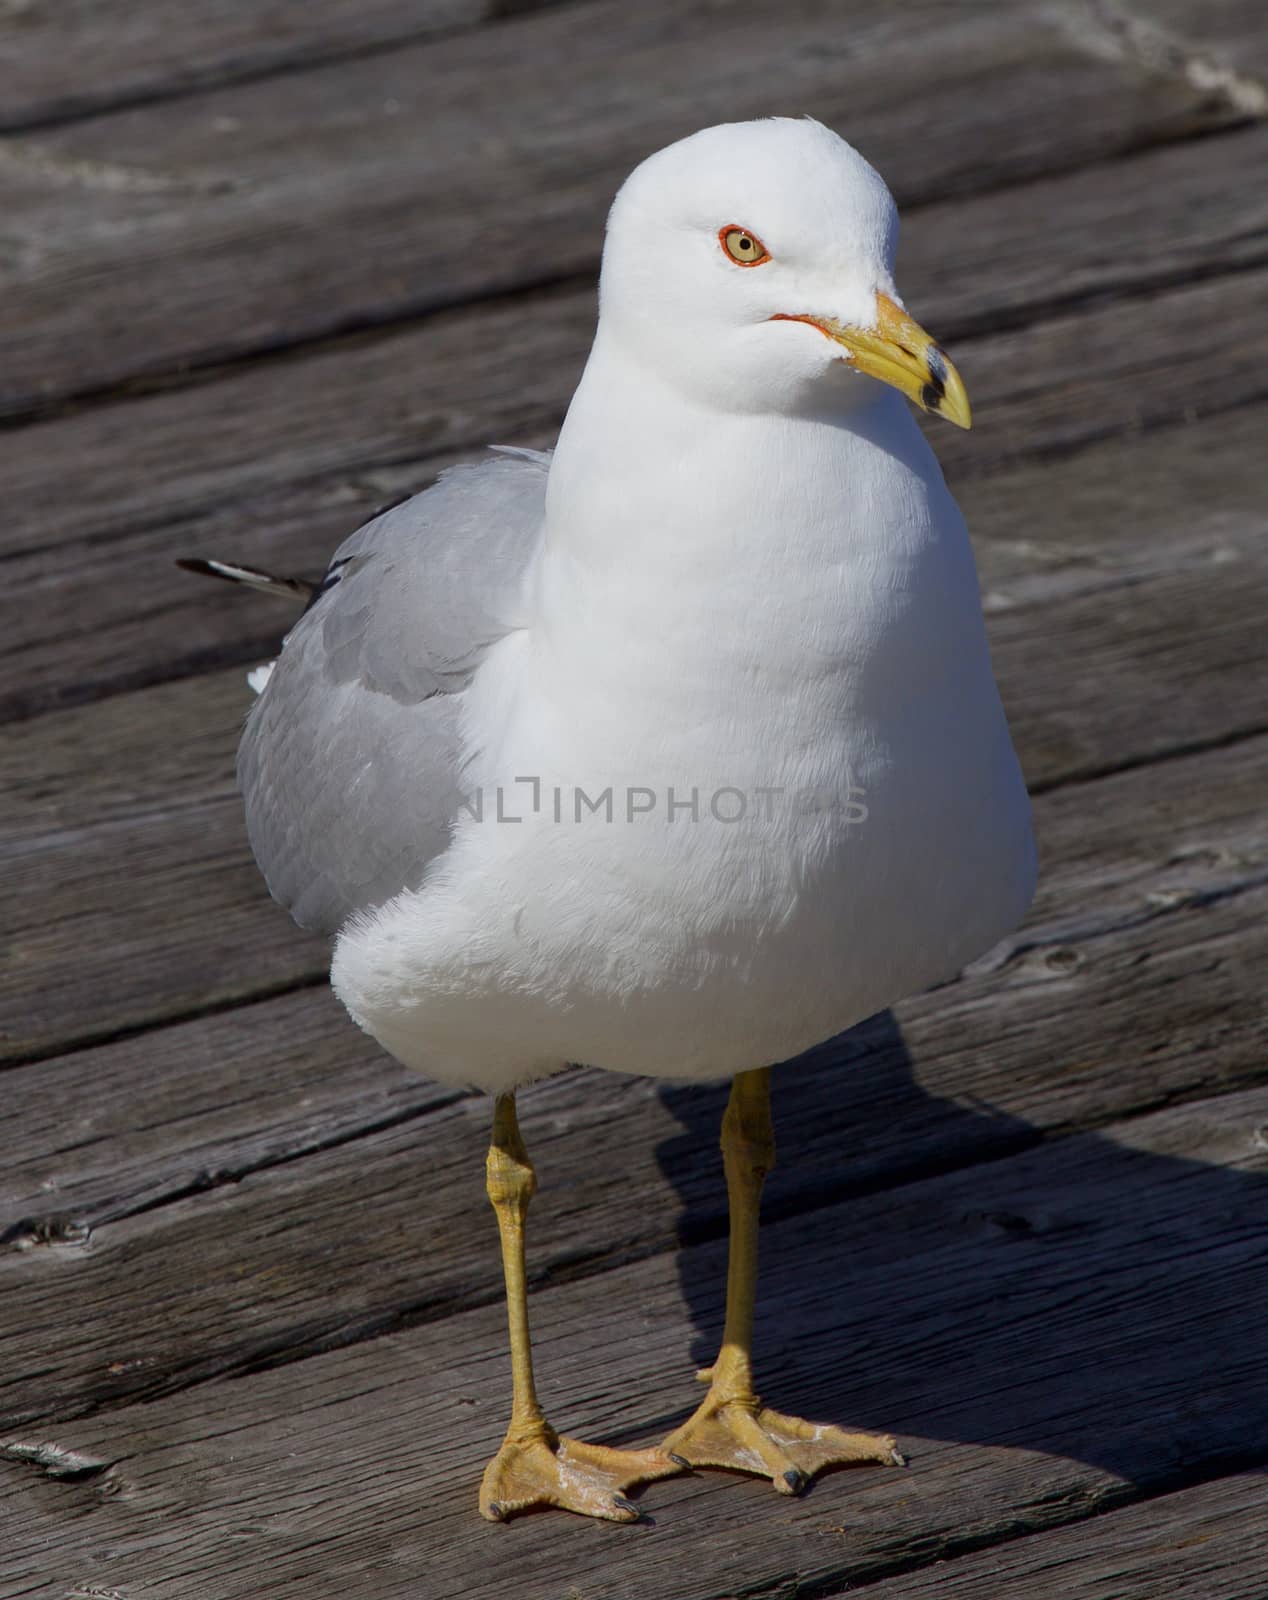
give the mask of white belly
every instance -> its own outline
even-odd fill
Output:
[[[751,742],[706,759],[690,739],[609,740],[573,725],[570,738],[549,748],[541,726],[526,729],[470,797],[452,845],[425,884],[341,935],[334,964],[335,987],[355,1018],[406,1064],[439,1079],[500,1089],[575,1062],[666,1077],[711,1078],[789,1058],[918,989],[946,978],[1018,923],[1033,892],[1034,864],[1027,799],[998,702],[990,716],[965,717],[958,685],[887,726],[852,718],[827,735],[817,713],[812,738],[777,698],[750,724]],[[505,670],[523,683],[525,645],[508,649]]]
[[[1017,924],[1034,888],[1029,807],[991,675],[971,551],[959,516],[901,398],[886,391],[877,412],[888,419],[884,451],[864,431],[752,422],[763,450],[777,433],[776,472],[734,421],[691,439],[689,469],[714,485],[711,520],[679,522],[672,493],[615,534],[612,522],[647,493],[635,451],[608,463],[608,473],[552,481],[574,517],[547,546],[537,576],[537,625],[496,645],[467,692],[473,806],[422,886],[345,929],[337,944],[332,980],[352,1015],[402,1061],[437,1078],[501,1088],[574,1062],[669,1077],[713,1078],[788,1058],[921,987],[948,977]],[[847,516],[838,510],[883,473],[884,488]]]

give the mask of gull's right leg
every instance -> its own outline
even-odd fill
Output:
[[[513,1380],[512,1416],[505,1440],[484,1474],[478,1503],[482,1516],[497,1522],[531,1506],[551,1505],[614,1521],[636,1521],[640,1512],[623,1494],[634,1485],[679,1473],[685,1465],[659,1448],[625,1452],[558,1436],[545,1418],[535,1389],[527,1308],[524,1233],[525,1216],[537,1181],[518,1127],[513,1093],[496,1099],[492,1140],[487,1159],[487,1191],[498,1220],[506,1287]]]

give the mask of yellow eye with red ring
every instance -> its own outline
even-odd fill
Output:
[[[718,239],[724,251],[731,261],[740,266],[751,267],[767,263],[771,258],[769,252],[755,233],[738,225],[728,224],[719,230]]]

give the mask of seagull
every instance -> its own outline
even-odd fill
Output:
[[[640,1516],[627,1490],[689,1468],[740,1469],[796,1495],[821,1468],[854,1462],[904,1463],[894,1440],[781,1414],[758,1398],[752,1360],[760,1192],[773,1163],[770,1070],[911,993],[948,978],[1015,928],[1031,900],[1036,873],[1029,805],[990,665],[973,556],[964,523],[908,403],[967,429],[970,407],[956,367],[904,308],[893,279],[898,214],[884,180],[847,142],[813,119],[774,118],[707,128],[648,157],[619,189],[606,226],[595,341],[552,454],[501,448],[372,519],[340,547],[319,585],[201,559],[181,564],[307,602],[274,663],[259,671],[237,762],[251,845],[271,892],[301,926],[333,937],[332,986],[353,1019],[408,1069],[494,1095],[486,1187],[501,1234],[513,1392],[507,1436],[483,1474],[478,1509],[493,1522],[540,1504],[622,1522]],[[619,1450],[557,1434],[535,1388],[526,1293],[525,1220],[537,1179],[517,1123],[516,1090],[571,1063],[677,1080],[733,1080],[721,1132],[731,1225],[724,1335],[701,1404],[655,1449]]]

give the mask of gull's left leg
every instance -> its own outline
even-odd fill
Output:
[[[796,1495],[817,1472],[830,1465],[866,1462],[905,1465],[892,1437],[847,1432],[835,1426],[811,1423],[770,1410],[761,1403],[753,1388],[751,1353],[756,1288],[758,1220],[762,1183],[774,1164],[774,1142],[770,1116],[769,1068],[737,1074],[723,1122],[722,1144],[730,1207],[731,1229],[725,1324],[721,1349],[714,1365],[697,1376],[711,1387],[697,1411],[665,1440],[661,1449],[698,1467],[714,1466],[768,1475],[779,1492]]]
[[[659,1449],[623,1451],[559,1436],[546,1420],[535,1389],[527,1307],[524,1226],[529,1203],[536,1187],[536,1177],[518,1127],[514,1095],[506,1094],[496,1099],[493,1132],[487,1160],[487,1190],[499,1224],[506,1289],[513,1379],[512,1415],[504,1442],[484,1472],[479,1499],[480,1514],[493,1522],[534,1505],[551,1505],[614,1521],[636,1521],[639,1513],[623,1492],[634,1485],[680,1472],[686,1465]]]

